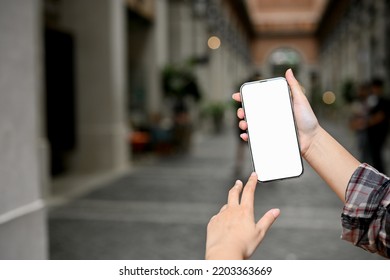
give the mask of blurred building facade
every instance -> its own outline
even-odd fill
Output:
[[[111,173],[124,169],[129,165],[125,108],[127,87],[126,80],[126,6],[123,0],[72,0],[68,1],[12,0],[0,1],[0,28],[1,36],[0,55],[1,59],[0,98],[0,146],[3,156],[0,160],[0,259],[44,259],[48,257],[47,224],[45,205],[54,192],[54,176],[62,174],[68,177],[76,177],[82,174],[94,174]]]
[[[324,10],[327,4],[327,0],[315,0],[311,1],[303,0],[292,1],[280,0],[246,0],[248,9],[256,35],[253,41],[252,48],[256,65],[263,75],[265,77],[284,76],[286,69],[292,68],[297,77],[306,89],[309,95],[313,86],[313,78],[318,74],[318,41],[316,35],[317,28]]]
[[[239,89],[239,85],[254,71],[252,62],[251,39],[253,32],[244,3],[240,1],[220,0],[211,1],[199,0],[191,1],[175,0],[150,1],[150,12],[143,12],[142,1],[130,1],[129,22],[129,66],[130,72],[129,83],[129,113],[131,117],[131,125],[136,131],[150,122],[154,115],[164,119],[174,119],[175,102],[179,95],[184,95],[184,105],[188,108],[193,124],[199,125],[202,108],[210,104],[221,104],[225,105],[230,101],[231,93]],[[180,83],[189,83],[196,82],[196,92],[184,92],[191,89],[180,89]],[[191,78],[183,77],[182,73],[186,73]]]
[[[332,90],[339,93],[341,97],[344,88],[350,83],[357,85],[369,82],[375,77],[383,79],[387,87],[389,87],[388,78],[390,74],[390,70],[389,66],[390,60],[389,35],[390,29],[388,13],[390,10],[390,2],[385,0],[369,1],[359,1],[351,0],[349,1],[330,1],[326,11],[325,10],[317,32],[319,43],[319,74],[321,86],[323,90]]]
[[[207,105],[224,106],[230,102],[232,92],[238,91],[239,85],[257,73],[265,78],[283,74],[287,67],[294,67],[298,77],[309,93],[319,88],[318,94],[326,90],[340,92],[346,81],[367,81],[376,75],[385,79],[390,75],[389,18],[390,4],[385,0],[370,1],[304,0],[295,1],[277,0],[192,0],[2,0],[0,5],[0,150],[3,155],[0,159],[0,259],[48,259],[48,242],[45,207],[57,191],[79,186],[76,178],[82,178],[82,184],[97,176],[115,176],[131,166],[133,151],[129,139],[145,126],[149,128],[157,122],[163,127],[169,127],[174,117],[177,94],[182,94],[183,72],[197,86],[184,89],[192,94],[182,100],[181,106],[187,107],[189,115],[198,129],[202,129],[202,108]],[[163,78],[169,73],[170,84]]]
[[[163,89],[162,72],[168,66],[191,67],[203,100],[229,101],[231,94],[251,70],[249,23],[244,5],[235,1],[185,1],[83,0],[6,0],[0,2],[0,57],[2,62],[0,68],[0,146],[3,156],[0,160],[0,259],[48,259],[48,243],[46,206],[59,191],[76,188],[83,183],[88,185],[88,179],[105,174],[109,177],[128,169],[131,164],[131,149],[128,138],[132,133],[132,123],[154,115],[168,113],[171,105]],[[206,46],[210,35],[218,37],[221,43],[218,48]],[[196,108],[189,100],[192,115],[199,115]]]
[[[40,11],[42,6],[39,1],[0,1],[0,61],[0,150],[2,154],[0,161],[0,259],[35,259],[45,258],[47,254],[46,220],[42,195],[42,188],[44,184],[46,163],[41,152],[44,150],[43,131],[41,110],[42,84],[41,50],[42,42],[39,38],[42,29],[41,24]]]
[[[336,96],[336,102],[342,105],[346,101],[346,95],[354,93],[346,93],[350,88],[369,81],[375,77],[383,79],[387,88],[389,88],[388,78],[390,74],[389,41],[390,24],[387,15],[390,9],[390,3],[385,0],[371,1],[367,0],[363,1],[347,0],[343,1],[329,0],[299,0],[295,1],[277,0],[246,0],[251,20],[254,27],[255,35],[252,44],[255,65],[266,77],[278,75],[282,75],[287,67],[292,67],[295,71],[296,75],[306,90],[306,94],[313,100],[321,102],[322,94],[327,91],[332,91]]]

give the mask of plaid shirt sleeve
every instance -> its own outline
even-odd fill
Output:
[[[390,259],[390,181],[388,177],[380,173],[372,167],[367,164],[363,163],[354,172],[347,187],[346,194],[346,200],[341,217],[343,230],[341,238],[372,253],[376,253]]]

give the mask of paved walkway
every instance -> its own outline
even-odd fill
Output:
[[[60,206],[52,207],[49,214],[50,254],[52,259],[203,259],[204,251],[206,226],[211,216],[215,214],[226,201],[227,193],[234,181],[234,163],[237,141],[235,133],[228,131],[220,135],[197,137],[191,155],[149,160],[113,180],[104,182],[87,194]],[[342,206],[338,199],[306,163],[305,172],[300,178],[259,185],[256,194],[256,207],[257,217],[272,207],[280,207],[282,213],[253,257],[255,259],[382,259],[340,240],[340,210]],[[341,127],[326,122],[322,124],[345,145],[352,147],[353,141],[351,133]],[[251,173],[248,150],[245,148],[246,164],[243,169],[244,178]]]

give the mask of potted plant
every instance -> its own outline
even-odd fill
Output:
[[[190,146],[192,131],[191,119],[190,118],[189,109],[187,105],[187,99],[192,97],[195,101],[199,101],[201,97],[196,78],[190,66],[167,65],[162,72],[162,82],[165,95],[169,98],[173,99],[174,106],[173,107],[173,119],[174,123],[173,132],[173,143],[177,151],[182,152],[186,152],[189,150]]]
[[[203,111],[203,115],[207,117],[211,118],[213,125],[214,131],[217,133],[221,133],[223,129],[223,124],[224,116],[226,108],[226,104],[222,102],[217,101],[213,101],[205,105]]]

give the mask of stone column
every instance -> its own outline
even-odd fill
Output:
[[[150,39],[147,48],[145,60],[148,69],[148,76],[144,78],[147,79],[148,91],[148,113],[162,113],[169,110],[163,106],[162,107],[163,97],[161,78],[162,70],[168,62],[168,14],[168,5],[167,0],[160,0],[155,2],[155,13],[154,26],[149,35]]]
[[[70,29],[75,37],[77,126],[77,147],[72,164],[73,172],[86,173],[124,169],[128,164],[128,152],[126,114],[126,74],[125,29],[125,3],[121,0],[68,0],[62,2],[62,25]]]
[[[0,142],[0,195],[0,259],[47,259],[47,248],[46,217],[43,203],[41,199],[42,193],[42,183],[48,178],[41,178],[42,174],[48,174],[40,170],[41,166],[46,166],[40,156],[42,124],[41,110],[42,78],[42,43],[41,2],[37,0],[2,0],[0,4]]]

